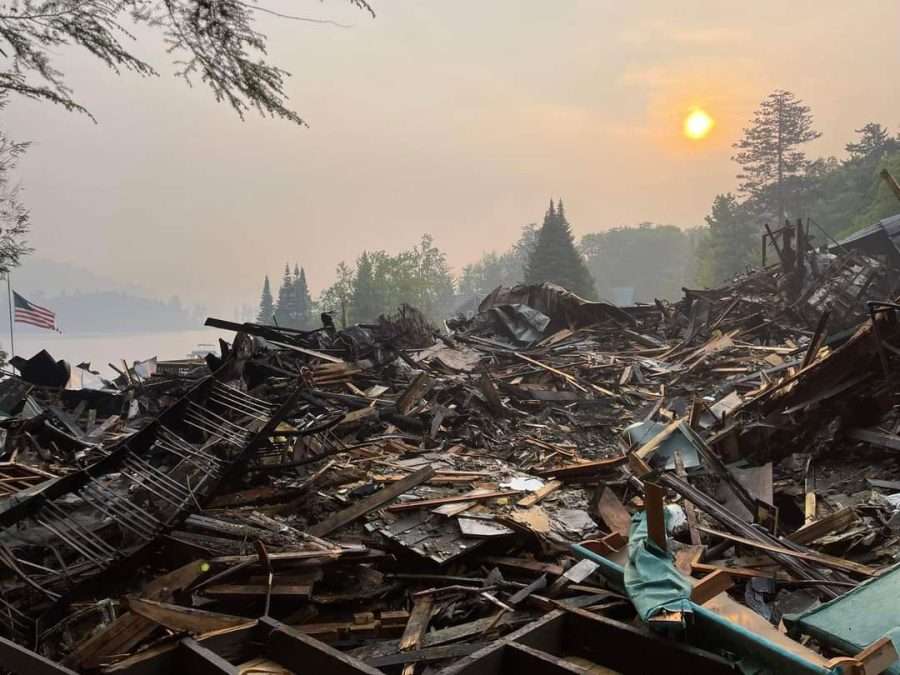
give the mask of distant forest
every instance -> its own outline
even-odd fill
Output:
[[[766,223],[776,230],[786,219],[808,221],[814,245],[823,246],[900,211],[900,200],[880,177],[883,169],[900,179],[900,135],[873,121],[849,133],[845,157],[807,158],[803,146],[819,137],[810,108],[789,91],[776,90],[762,101],[735,146],[736,192],[716,195],[704,223],[688,227],[643,222],[638,225],[596,229],[575,242],[562,202],[551,202],[542,222],[523,226],[520,237],[508,250],[485,252],[479,260],[464,267],[456,278],[450,273],[445,256],[426,234],[420,245],[394,255],[381,251],[363,252],[353,264],[339,263],[335,281],[306,312],[307,324],[317,324],[316,312],[331,311],[340,324],[371,320],[404,302],[420,307],[434,319],[475,308],[478,301],[497,286],[554,281],[590,299],[603,299],[620,305],[681,297],[682,287],[713,287],[761,262],[761,234]],[[269,293],[267,305],[264,292],[260,321],[279,309]]]

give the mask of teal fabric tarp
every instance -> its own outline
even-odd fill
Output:
[[[632,516],[628,547],[628,562],[624,570],[625,590],[635,607],[640,617],[644,622],[663,611],[690,613],[692,609],[690,601],[691,585],[687,578],[678,572],[669,553],[660,549],[649,539],[645,512],[639,512]],[[667,523],[670,512],[666,511]]]

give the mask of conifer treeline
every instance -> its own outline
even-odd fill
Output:
[[[316,327],[314,319],[314,304],[309,292],[305,271],[295,263],[293,273],[286,263],[281,285],[278,292],[277,302],[273,300],[270,281],[268,275],[265,277],[257,320],[262,323],[300,329],[310,329]]]
[[[856,130],[858,138],[846,145],[847,157],[809,160],[801,148],[818,136],[809,107],[789,92],[778,90],[764,99],[741,140],[735,143],[739,194],[717,194],[704,226],[687,229],[650,223],[588,232],[576,246],[562,201],[551,202],[541,225],[525,225],[519,241],[504,253],[486,252],[480,260],[464,267],[456,280],[451,274],[444,254],[427,234],[415,247],[392,255],[384,251],[365,251],[353,264],[339,263],[334,284],[323,291],[314,307],[302,269],[287,267],[275,302],[268,277],[262,291],[258,321],[300,328],[315,328],[315,311],[332,312],[340,325],[374,321],[381,314],[394,312],[402,302],[415,306],[436,322],[458,310],[469,311],[498,285],[555,283],[587,299],[605,299],[621,304],[679,298],[683,286],[715,286],[760,261],[760,229],[765,222],[776,226],[785,218],[805,218],[814,225],[815,245],[822,245],[900,211],[894,194],[880,178],[882,169],[900,177],[900,137],[874,121]]]

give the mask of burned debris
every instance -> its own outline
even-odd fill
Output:
[[[898,271],[890,258],[862,249],[814,252],[802,226],[767,232],[778,260],[714,290],[686,290],[680,302],[624,307],[586,301],[552,284],[496,289],[474,315],[433,327],[410,306],[374,324],[307,331],[210,319],[207,324],[236,333],[207,363],[122,365],[116,383],[42,354],[18,365],[20,375],[0,382],[0,634],[0,671],[19,673],[329,672],[368,673],[648,672],[662,667],[676,672],[900,673],[892,635],[900,626],[896,601],[900,547],[900,448]]]

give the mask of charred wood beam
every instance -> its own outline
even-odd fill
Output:
[[[327,673],[331,675],[383,675],[382,671],[376,669],[356,659],[268,617],[259,620],[259,629],[266,632],[264,649],[266,656],[283,666],[297,673]]]
[[[11,672],[15,675],[78,675],[74,671],[59,665],[38,654],[4,638],[0,637],[0,669]]]

